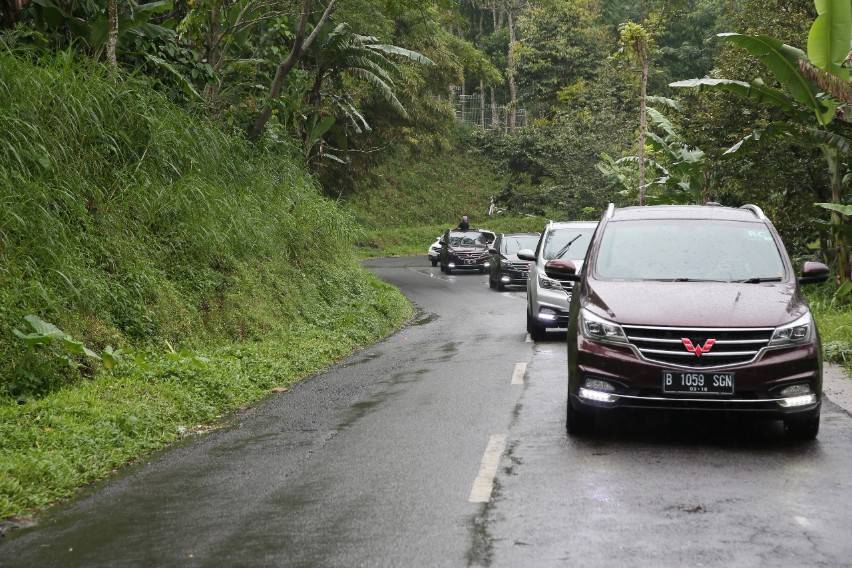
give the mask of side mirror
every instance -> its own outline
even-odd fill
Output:
[[[822,283],[827,281],[830,275],[830,270],[824,263],[808,261],[804,263],[802,274],[798,281],[802,284]]]
[[[496,248],[492,247],[491,246],[488,250],[489,253],[493,255],[498,255],[499,253]]]
[[[549,261],[545,265],[545,272],[548,277],[557,280],[579,281],[580,277],[577,273],[577,268],[573,261],[557,259]]]
[[[522,260],[535,262],[537,259],[533,250],[527,249],[523,249],[517,252],[518,258]]]

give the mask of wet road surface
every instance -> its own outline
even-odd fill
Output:
[[[831,402],[825,405],[820,439],[811,445],[787,442],[779,424],[644,414],[605,422],[598,436],[570,440],[564,435],[565,351],[563,338],[534,344],[525,336],[525,293],[489,291],[486,275],[444,275],[417,259],[372,261],[373,271],[401,288],[424,312],[407,329],[232,420],[234,424],[151,458],[43,516],[36,527],[8,534],[0,545],[0,566],[563,566],[567,565],[852,566],[852,417]]]

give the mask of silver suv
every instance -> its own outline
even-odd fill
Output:
[[[523,250],[518,252],[518,258],[535,262],[527,282],[527,329],[533,340],[545,339],[549,329],[562,330],[567,328],[571,296],[574,282],[549,278],[545,272],[545,264],[549,261],[559,259],[572,260],[580,271],[593,235],[597,226],[597,222],[549,222],[535,250]]]

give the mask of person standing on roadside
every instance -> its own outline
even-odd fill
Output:
[[[466,215],[462,216],[462,217],[458,227],[458,230],[463,231],[468,231],[469,229],[469,222],[468,217],[469,216]]]

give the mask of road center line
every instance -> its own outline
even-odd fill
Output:
[[[512,385],[523,385],[527,368],[527,362],[520,362],[515,364],[511,382]]]
[[[506,446],[506,436],[501,434],[495,434],[490,436],[489,441],[482,459],[478,475],[474,481],[468,500],[470,503],[486,503],[490,501],[493,489],[494,480],[496,475],[500,460]]]

